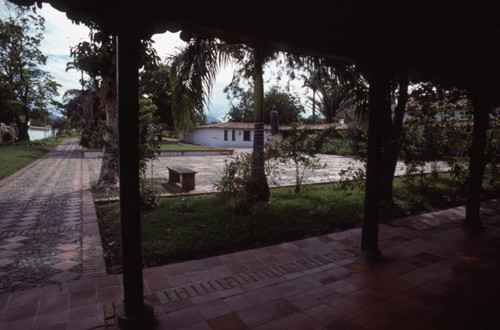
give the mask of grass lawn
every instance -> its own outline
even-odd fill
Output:
[[[299,194],[293,194],[293,188],[281,188],[271,190],[271,202],[256,204],[247,215],[235,214],[232,202],[216,194],[192,197],[187,201],[188,209],[184,214],[181,210],[181,198],[162,199],[160,208],[142,212],[142,228],[144,267],[150,267],[180,261],[200,258],[310,237],[361,226],[363,217],[363,208],[364,188],[359,185],[348,193],[337,183],[325,185],[304,186]],[[465,202],[463,189],[449,179],[449,175],[442,175],[437,179],[432,179],[425,189],[403,183],[397,178],[394,189],[395,203],[393,207],[386,209],[383,221],[460,205]],[[112,272],[120,272],[121,259],[119,213],[118,203],[98,206],[98,214],[108,267]],[[489,189],[485,198],[491,198],[500,194],[500,186],[497,179],[497,186]]]
[[[4,146],[0,146],[0,179],[4,178],[31,163],[44,155],[53,149],[62,142],[63,138],[51,138],[43,140],[19,143],[15,145]]]
[[[192,150],[213,150],[214,148],[207,147],[203,146],[194,145],[186,144],[161,144],[160,146],[160,150],[171,150],[175,151]]]

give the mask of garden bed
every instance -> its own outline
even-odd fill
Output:
[[[249,249],[345,230],[362,225],[364,194],[363,183],[358,182],[348,186],[338,183],[319,185],[304,186],[300,193],[294,195],[293,188],[285,188],[271,189],[271,202],[256,204],[248,214],[236,214],[233,203],[216,194],[189,197],[186,213],[182,211],[182,197],[162,199],[160,207],[154,210],[142,212],[143,259],[145,268],[187,260],[196,259]],[[464,190],[447,175],[442,174],[436,180],[429,176],[424,187],[413,184],[404,184],[400,178],[395,180],[394,205],[383,210],[382,222],[409,216],[462,205],[465,203]],[[107,266],[110,273],[121,273],[121,258],[119,212],[118,203],[97,206],[99,222]],[[484,197],[488,199],[500,195],[500,185],[497,180],[494,186],[487,186]]]

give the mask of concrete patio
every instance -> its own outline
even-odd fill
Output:
[[[500,280],[500,199],[483,203],[481,210],[484,228],[476,233],[465,231],[461,226],[466,208],[460,207],[403,219],[380,225],[380,245],[384,258],[381,263],[367,263],[358,256],[361,228],[268,247],[144,270],[144,287],[147,301],[154,306],[158,329],[283,329],[497,329],[500,318]],[[111,275],[0,295],[0,329],[96,329],[115,328],[115,309],[120,302],[122,291],[120,276]]]

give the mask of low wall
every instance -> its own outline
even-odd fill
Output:
[[[31,141],[39,140],[51,137],[55,137],[57,132],[57,130],[46,127],[42,127],[30,126],[28,130],[28,132]]]
[[[195,156],[202,156],[225,155],[232,155],[234,151],[233,149],[216,149],[212,150],[177,150],[173,151],[169,150],[163,150],[158,153],[157,157],[172,157]],[[100,149],[83,149],[84,158],[98,158],[102,157],[103,153]]]

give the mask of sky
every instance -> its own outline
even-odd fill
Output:
[[[59,90],[60,96],[55,99],[60,102],[65,91],[71,89],[80,88],[80,81],[81,73],[75,70],[66,71],[66,64],[71,61],[70,52],[70,47],[76,46],[80,42],[88,40],[89,29],[84,25],[76,25],[66,18],[65,14],[56,10],[46,3],[43,3],[43,8],[37,10],[38,14],[45,18],[45,29],[44,38],[41,44],[41,50],[47,57],[47,64],[41,68],[51,73],[57,82],[63,86]],[[220,70],[213,85],[210,105],[206,112],[207,114],[220,119],[229,111],[230,103],[223,91],[224,87],[230,83],[234,67],[229,66]],[[163,34],[157,34],[153,36],[154,47],[162,60],[176,52],[180,48],[187,44],[179,38],[179,33],[173,33],[167,32]],[[302,82],[295,81],[292,88],[303,95],[307,92],[301,88]],[[3,18],[8,15],[4,4],[5,0],[0,0],[0,17]],[[275,78],[272,77],[273,67],[264,76],[265,81],[271,81]]]

